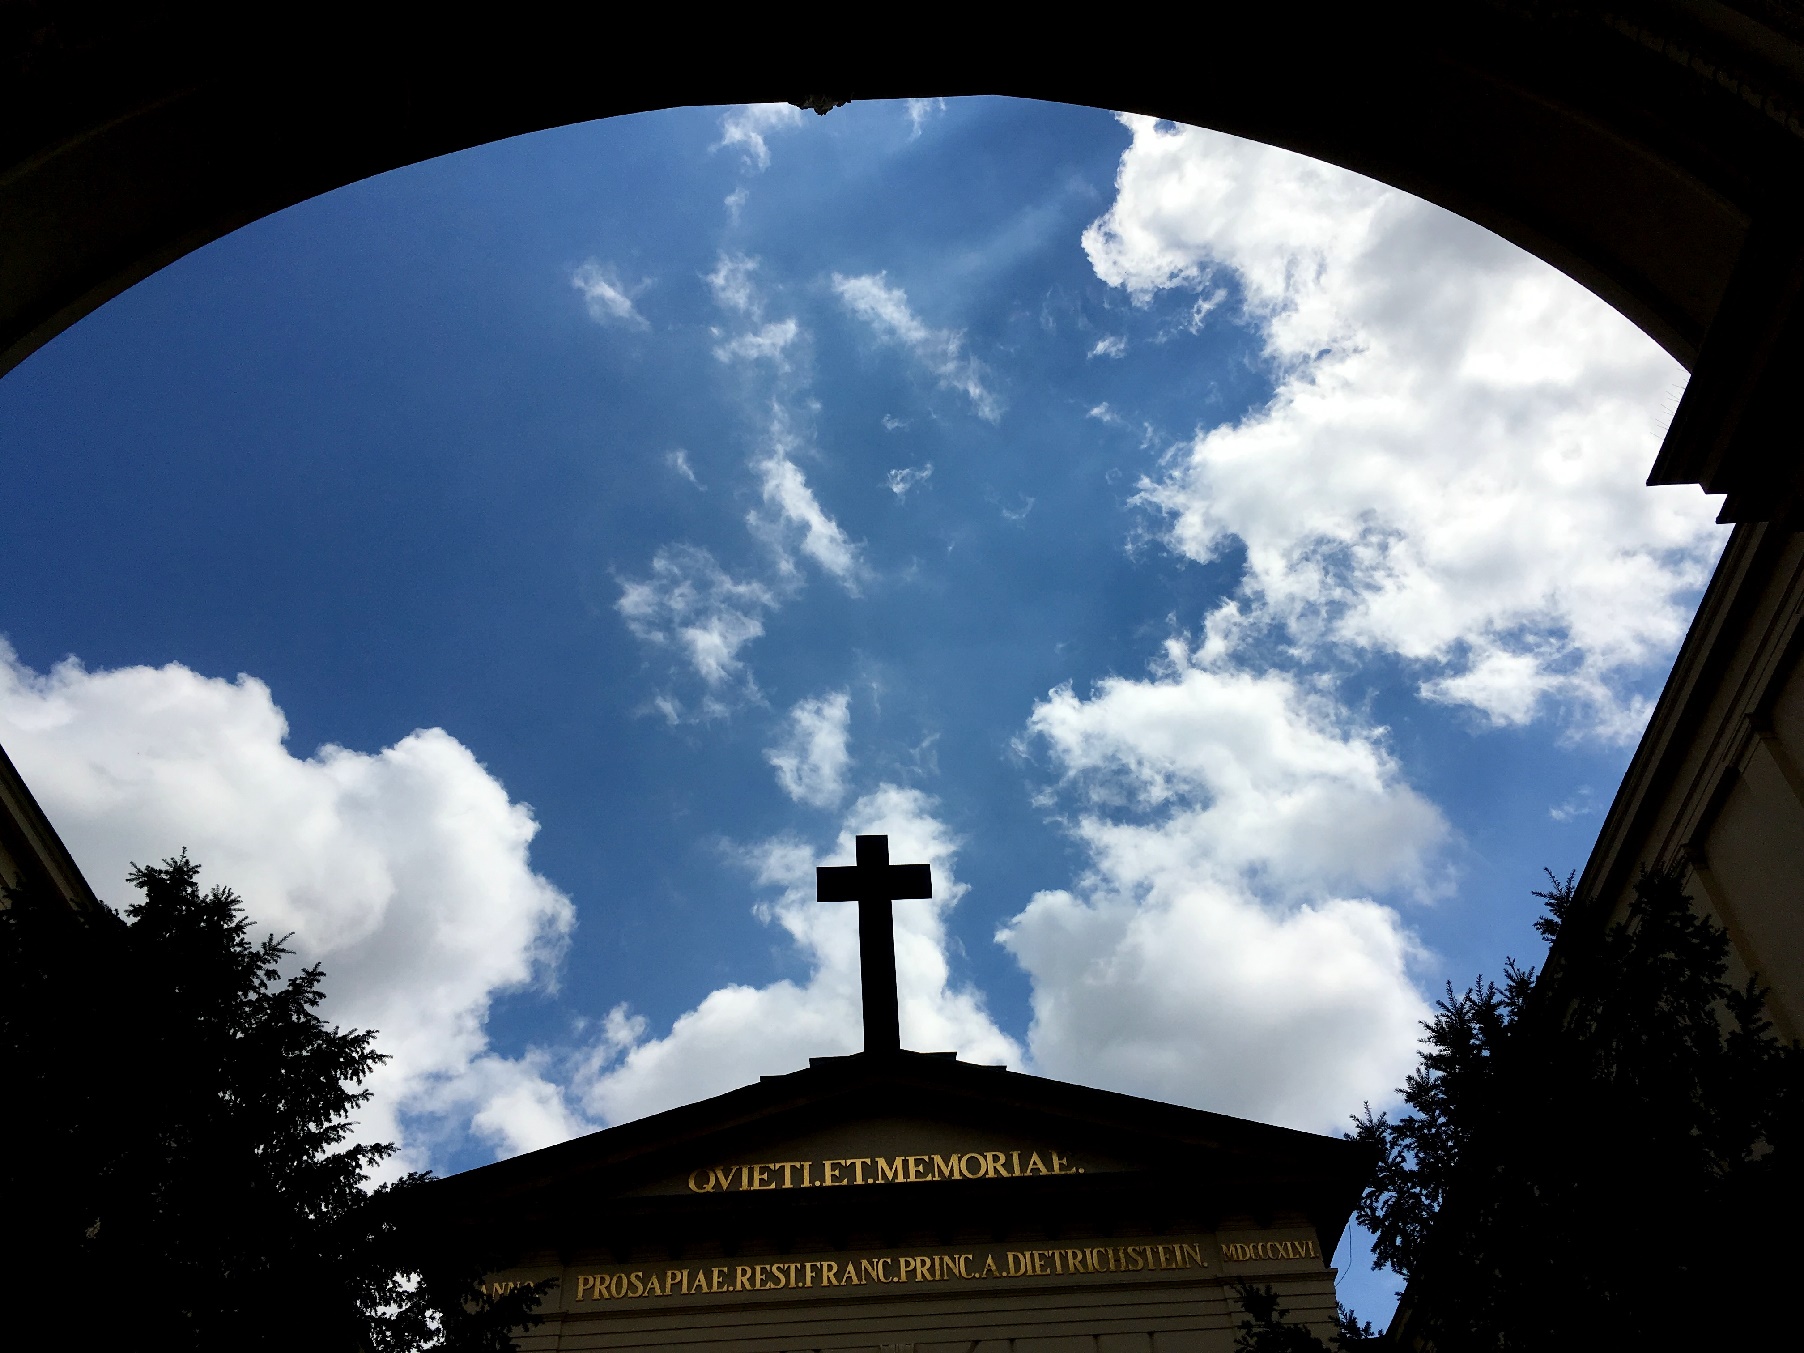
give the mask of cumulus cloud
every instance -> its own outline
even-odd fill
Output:
[[[618,323],[637,328],[647,327],[647,322],[634,304],[634,294],[644,289],[645,284],[629,290],[622,284],[614,267],[591,259],[576,269],[571,278],[572,285],[583,297],[590,317],[602,324]]]
[[[781,740],[764,754],[775,770],[780,787],[795,801],[822,808],[836,807],[846,793],[846,776],[852,762],[848,748],[850,711],[849,692],[843,690],[800,701],[789,712]]]
[[[766,139],[768,135],[800,126],[802,121],[801,110],[788,103],[762,103],[743,105],[727,112],[720,120],[721,138],[713,149],[739,148],[745,166],[759,172],[769,167],[770,153]]]
[[[1001,417],[1002,403],[985,385],[988,372],[981,363],[966,352],[962,330],[930,327],[914,313],[902,288],[891,286],[883,273],[847,277],[835,272],[832,280],[835,291],[849,310],[872,327],[882,339],[901,345],[934,375],[941,387],[964,393],[979,416],[994,423]]]
[[[814,865],[852,862],[856,833],[888,833],[893,860],[932,864],[936,898],[894,904],[901,1036],[905,1048],[954,1051],[974,1062],[1019,1064],[1020,1050],[991,1020],[977,991],[954,981],[947,958],[946,915],[966,892],[955,873],[956,842],[935,814],[935,802],[918,791],[885,785],[853,804],[831,850],[821,856],[793,837],[768,840],[743,850],[744,863],[769,899],[758,908],[759,917],[784,932],[808,975],[759,987],[736,985],[719,988],[675,1021],[667,1034],[652,1038],[643,1020],[621,1007],[577,1086],[586,1112],[609,1123],[623,1122],[745,1084],[759,1076],[800,1069],[810,1056],[853,1053],[862,1045],[856,907],[814,901]]]
[[[1170,287],[1206,293],[1198,321],[1231,279],[1278,382],[1272,401],[1236,423],[1201,431],[1143,486],[1140,502],[1163,515],[1172,549],[1206,561],[1237,540],[1247,549],[1247,617],[1280,625],[1293,645],[1390,652],[1419,665],[1424,696],[1473,707],[1495,723],[1521,723],[1559,707],[1577,731],[1632,739],[1646,713],[1627,688],[1670,655],[1724,535],[1696,492],[1641,485],[1685,373],[1654,344],[1579,285],[1471,223],[1397,191],[1296,155],[1211,132],[1125,117],[1133,139],[1119,166],[1116,202],[1082,237],[1097,275],[1142,302]]]
[[[633,634],[644,642],[674,651],[703,684],[706,694],[699,711],[703,718],[727,713],[729,699],[757,697],[757,689],[739,653],[763,632],[763,617],[779,603],[776,593],[760,581],[734,578],[705,548],[684,544],[664,546],[655,554],[649,578],[623,580],[616,608]],[[668,695],[659,704],[669,718],[682,717],[682,706]]]
[[[367,1081],[375,1096],[361,1112],[360,1136],[403,1143],[406,1164],[426,1165],[435,1137],[473,1131],[505,1154],[546,1145],[579,1129],[534,1054],[511,1060],[490,1048],[485,1019],[496,995],[549,980],[575,916],[569,899],[531,867],[529,847],[538,825],[461,743],[441,729],[422,729],[373,754],[327,744],[303,759],[286,748],[287,724],[267,685],[253,677],[209,678],[180,665],[90,671],[71,658],[38,675],[0,642],[0,737],[99,893],[120,907],[131,899],[124,878],[131,863],[155,863],[185,848],[203,868],[203,885],[223,884],[242,894],[257,930],[287,934],[300,962],[325,965],[328,1020],[379,1030],[378,1048],[392,1058]]]
[[[998,935],[1033,980],[1030,1058],[1046,1074],[1316,1130],[1333,1127],[1366,1098],[1383,1099],[1411,1065],[1424,1003],[1408,976],[1414,944],[1396,911],[1364,894],[1387,891],[1429,896],[1444,887],[1435,859],[1449,832],[1439,812],[1405,783],[1378,730],[1349,729],[1344,712],[1283,674],[1215,669],[1175,640],[1159,670],[1144,680],[1109,678],[1087,698],[1061,686],[1034,708],[1024,745],[1049,753],[1060,781],[1046,803],[1069,802],[1068,826],[1090,863],[1073,889],[1041,892]]]
[[[1345,711],[1281,672],[1254,673],[1203,666],[1175,640],[1159,673],[1146,679],[1106,678],[1085,699],[1063,685],[1034,707],[1029,735],[1052,754],[1066,789],[1078,792],[1085,807],[1079,830],[1113,876],[1127,877],[1136,869],[1154,867],[1258,880],[1264,892],[1290,898],[1333,889],[1398,889],[1429,896],[1443,888],[1431,863],[1448,830],[1438,810],[1406,785],[1378,732],[1347,731]]]

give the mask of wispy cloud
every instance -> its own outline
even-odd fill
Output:
[[[689,461],[687,451],[682,448],[676,448],[666,454],[665,460],[672,470],[698,488],[702,487]]]
[[[1549,808],[1549,817],[1555,821],[1565,822],[1597,812],[1597,803],[1592,790],[1588,786],[1581,788],[1562,802]]]
[[[720,120],[721,138],[713,149],[736,148],[742,152],[744,165],[760,172],[770,165],[770,152],[766,137],[777,132],[794,129],[802,124],[802,111],[789,103],[759,103],[739,106],[724,114]]]
[[[890,285],[882,273],[846,277],[835,272],[832,280],[836,293],[851,312],[871,326],[881,338],[903,346],[935,377],[942,387],[964,393],[979,416],[993,423],[999,419],[1004,406],[986,385],[987,369],[966,351],[963,330],[929,327],[910,307],[905,290]]]
[[[759,265],[757,260],[742,254],[723,253],[717,259],[715,269],[705,277],[716,304],[723,309],[756,319],[762,315],[762,300],[755,281]]]
[[[944,98],[910,98],[905,101],[905,109],[911,125],[910,140],[918,139],[928,121],[935,115],[944,113],[946,106]]]
[[[705,279],[716,303],[737,329],[715,329],[714,356],[724,363],[767,364],[761,385],[766,431],[747,460],[759,501],[743,518],[750,533],[768,552],[757,577],[728,575],[709,551],[691,544],[669,544],[658,551],[648,578],[622,580],[617,609],[633,634],[648,644],[670,650],[703,688],[699,703],[682,699],[672,687],[658,692],[652,704],[673,723],[720,716],[763,698],[742,654],[763,633],[766,619],[801,591],[805,564],[811,563],[855,595],[866,572],[861,549],[819,500],[800,462],[819,455],[807,440],[808,401],[796,398],[807,373],[791,371],[790,350],[807,341],[807,332],[793,316],[769,319],[756,258],[724,252]],[[667,459],[676,472],[696,481],[685,452],[675,452]]]
[[[715,358],[723,362],[767,360],[780,368],[787,365],[787,352],[799,337],[799,321],[790,317],[764,324],[755,329],[730,336],[720,336],[713,350]]]
[[[1098,340],[1089,351],[1088,357],[1092,359],[1099,357],[1120,358],[1124,356],[1127,350],[1127,339],[1119,335],[1110,335]]]
[[[759,581],[733,578],[708,550],[685,543],[662,547],[654,557],[649,578],[623,580],[616,608],[633,634],[644,642],[673,651],[704,686],[704,699],[696,712],[701,717],[717,717],[728,712],[730,702],[757,697],[757,688],[741,658],[741,650],[764,633],[764,617],[779,603],[775,591]],[[667,692],[659,707],[673,720],[689,716],[686,707]]]
[[[716,304],[731,316],[737,316],[747,326],[731,334],[717,327],[711,331],[715,337],[714,356],[722,362],[768,361],[779,371],[788,370],[790,350],[804,334],[796,317],[765,321],[765,300],[757,283],[758,261],[745,255],[722,253],[707,280]]]
[[[766,452],[752,464],[758,475],[763,508],[748,515],[748,525],[774,547],[781,567],[787,574],[796,571],[791,551],[798,551],[855,593],[863,568],[860,551],[836,520],[824,510],[792,457],[799,445],[780,411],[773,420]]]
[[[915,488],[924,484],[931,478],[933,467],[930,462],[920,467],[910,468],[895,468],[888,471],[887,482],[892,492],[900,499],[904,499]]]
[[[615,268],[592,259],[579,266],[572,275],[571,284],[582,294],[590,317],[602,324],[622,324],[639,328],[647,327],[647,322],[635,305],[634,297],[650,286],[648,281],[629,289],[620,280]]]

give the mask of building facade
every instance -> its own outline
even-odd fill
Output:
[[[910,1350],[914,1353],[1228,1353],[1244,1313],[1234,1294],[1237,1283],[1271,1286],[1293,1318],[1329,1334],[1335,1317],[1333,1254],[1372,1160],[1358,1144],[964,1063],[949,1054],[869,1053],[832,1058],[715,1098],[435,1182],[427,1191],[435,1225],[469,1252],[503,1256],[490,1285],[554,1281],[521,1350]]]

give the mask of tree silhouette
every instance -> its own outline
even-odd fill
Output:
[[[1767,1314],[1749,1294],[1779,1290],[1785,1250],[1756,1242],[1773,1220],[1797,1215],[1800,1112],[1804,1107],[1804,1051],[1773,1038],[1757,976],[1737,991],[1726,982],[1728,943],[1723,929],[1694,910],[1675,871],[1644,873],[1625,918],[1573,953],[1563,980],[1537,991],[1532,975],[1509,963],[1502,987],[1481,981],[1460,997],[1449,988],[1430,1027],[1423,1062],[1404,1089],[1408,1112],[1394,1123],[1367,1111],[1357,1134],[1382,1148],[1382,1162],[1358,1214],[1373,1233],[1376,1260],[1410,1279],[1409,1331],[1448,1353],[1471,1347],[1556,1349],[1632,1343],[1719,1347],[1752,1336]],[[1578,906],[1570,877],[1543,894],[1549,912],[1537,927],[1550,942]]]
[[[1450,1353],[1667,1345],[1702,1349],[1763,1345],[1771,1298],[1795,1281],[1796,1243],[1788,1233],[1804,1199],[1804,1049],[1774,1038],[1756,975],[1738,990],[1727,982],[1728,942],[1722,927],[1695,911],[1675,871],[1644,872],[1625,918],[1587,939],[1572,934],[1558,981],[1542,981],[1508,960],[1501,985],[1481,979],[1461,995],[1449,986],[1425,1032],[1423,1057],[1401,1092],[1406,1111],[1394,1121],[1367,1108],[1353,1135],[1378,1147],[1381,1161],[1356,1214],[1374,1236],[1374,1261],[1409,1280],[1397,1330],[1404,1345]],[[1246,1299],[1241,1346],[1271,1353],[1302,1348],[1274,1305]],[[1551,942],[1581,907],[1571,881],[1551,878],[1540,934]]]
[[[11,891],[0,914],[0,1068],[14,1108],[0,1118],[0,1161],[17,1255],[11,1278],[25,1290],[58,1295],[39,1314],[65,1329],[72,1319],[101,1338],[196,1350],[281,1348],[503,1350],[538,1298],[530,1289],[493,1300],[479,1292],[473,1257],[442,1254],[402,1206],[425,1176],[411,1175],[372,1191],[367,1176],[394,1148],[352,1141],[350,1116],[369,1096],[359,1085],[382,1060],[370,1031],[339,1031],[319,1019],[324,975],[317,964],[284,978],[280,968],[290,952],[273,936],[253,944],[239,898],[224,887],[200,891],[197,866],[184,855],[130,874],[141,896],[125,913],[81,917],[60,904]]]

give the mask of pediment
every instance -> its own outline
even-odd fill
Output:
[[[1198,1213],[1235,1212],[1261,1198],[1316,1217],[1337,1236],[1367,1167],[1366,1152],[1349,1142],[966,1063],[941,1055],[906,1053],[817,1059],[806,1069],[438,1182],[434,1201],[447,1221],[542,1235],[588,1235],[605,1215],[623,1227],[692,1232],[715,1213],[744,1228],[812,1216],[823,1226],[848,1226],[878,1215],[916,1216],[968,1197],[979,1211],[1056,1216],[1065,1207],[1136,1212],[1181,1201]]]

